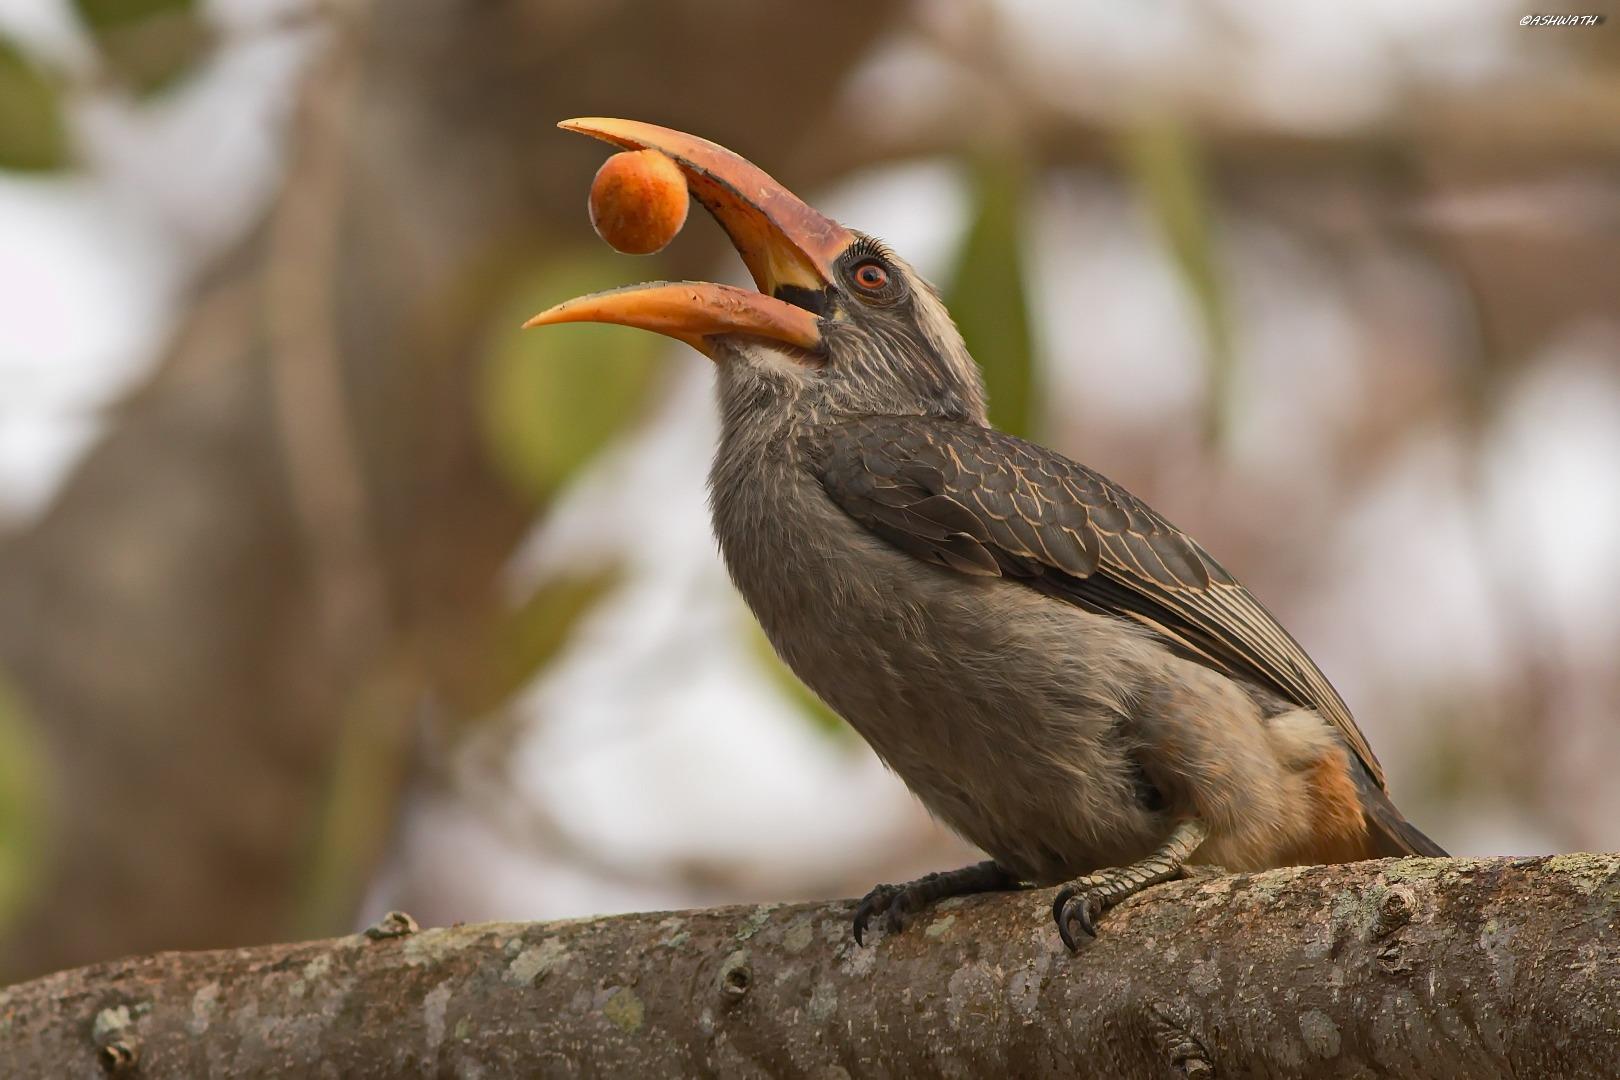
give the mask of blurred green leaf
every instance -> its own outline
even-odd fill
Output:
[[[969,349],[983,370],[989,397],[990,418],[995,425],[1017,435],[1033,435],[1037,384],[1032,327],[1023,261],[1025,171],[1014,155],[1003,153],[978,157],[973,168],[973,215],[956,258],[945,300]]]
[[[38,65],[13,41],[0,36],[0,169],[42,171],[63,168],[69,161],[69,145],[58,85],[46,71]]]
[[[481,668],[458,708],[462,715],[476,718],[497,708],[528,684],[565,646],[580,622],[620,580],[619,568],[609,567],[591,573],[552,579],[541,583],[521,606],[497,623],[492,632],[492,645],[481,659]]]
[[[361,687],[342,713],[342,726],[312,830],[305,871],[301,881],[292,930],[302,936],[325,936],[345,928],[397,825],[400,802],[409,782],[417,749],[416,730],[430,695],[407,652]],[[446,688],[445,709],[433,711],[433,722],[443,724],[493,713],[561,651],[580,621],[618,580],[617,569],[605,568],[595,572],[547,581],[501,623],[473,634],[476,643],[489,643],[476,658],[473,670]]]
[[[1208,409],[1206,415],[1206,437],[1211,445],[1220,445],[1230,422],[1236,361],[1223,283],[1216,257],[1209,189],[1198,148],[1186,129],[1171,116],[1161,115],[1144,120],[1129,133],[1125,141],[1126,158],[1137,185],[1161,231],[1176,267],[1197,307],[1207,344]]]
[[[46,783],[48,761],[33,724],[5,680],[0,676],[0,932],[16,915],[40,884],[46,833]]]
[[[105,65],[114,78],[140,96],[152,95],[171,87],[192,71],[213,45],[215,37],[198,0],[72,0],[77,13],[99,46]]]
[[[526,331],[520,328],[527,317],[559,300],[627,283],[625,259],[581,254],[519,279],[506,300],[495,307],[480,391],[481,428],[498,469],[517,487],[543,500],[553,494],[571,475],[644,413],[657,370],[656,355],[669,342],[645,331],[595,324],[567,324]]]
[[[854,732],[834,711],[797,678],[777,654],[757,622],[749,619],[750,637],[756,654],[773,682],[791,702],[816,729],[834,738],[843,739],[853,738]]]
[[[306,863],[295,902],[290,932],[297,937],[323,937],[351,929],[350,923],[398,825],[401,799],[410,778],[416,729],[424,691],[416,675],[400,664],[360,686],[340,715],[341,730],[328,769],[321,802],[313,819]]]

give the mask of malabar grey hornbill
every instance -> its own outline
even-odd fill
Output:
[[[690,192],[728,232],[759,292],[710,283],[651,283],[568,300],[534,317],[528,325],[597,320],[676,336],[715,362],[723,430],[710,475],[713,526],[731,577],[788,667],[858,731],[933,813],[992,858],[973,866],[871,891],[854,914],[856,938],[880,915],[893,933],[920,907],[948,895],[1068,882],[1053,907],[1060,935],[1072,949],[1105,908],[1198,862],[1240,870],[1443,851],[1403,818],[1386,793],[1382,769],[1343,701],[1313,661],[1250,592],[1188,536],[1117,484],[1053,451],[989,427],[982,379],[937,292],[882,242],[825,218],[748,161],[711,142],[651,124],[593,117],[560,125],[631,150],[657,149],[679,165]]]

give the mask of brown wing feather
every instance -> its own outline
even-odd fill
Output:
[[[1383,770],[1339,695],[1307,654],[1252,595],[1195,542],[1131,494],[1095,472],[1040,446],[976,425],[918,417],[873,417],[822,427],[813,438],[813,452],[825,490],[852,518],[912,555],[967,574],[1016,576],[1045,592],[1092,611],[1136,621],[1153,631],[1181,654],[1225,673],[1267,688],[1299,706],[1311,708],[1334,723],[1381,790]]]

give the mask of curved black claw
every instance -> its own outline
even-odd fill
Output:
[[[900,886],[881,884],[872,888],[859,903],[853,917],[853,931],[857,945],[864,946],[864,935],[871,918],[881,915],[888,914],[888,929],[891,933],[903,928],[903,914],[897,910],[896,899],[904,890]]]
[[[1061,889],[1054,899],[1053,914],[1060,936],[1067,948],[1072,952],[1078,951],[1080,942],[1075,933],[1076,927],[1091,939],[1097,937],[1096,920],[1101,915],[1104,906],[1102,897],[1097,890],[1070,884]]]
[[[903,885],[877,885],[858,903],[853,922],[854,935],[858,944],[863,945],[865,932],[872,918],[884,914],[886,932],[892,935],[902,931],[912,916],[937,901],[952,897],[1021,887],[1018,877],[991,860],[951,871],[931,873]]]

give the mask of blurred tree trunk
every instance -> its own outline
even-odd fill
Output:
[[[1090,1076],[1451,1077],[1611,1075],[1620,1046],[1620,1000],[1615,991],[1620,859],[1600,854],[1518,860],[1397,860],[1194,880],[1158,887],[1109,914],[1099,938],[1071,957],[1048,920],[1054,890],[971,898],[922,915],[906,933],[862,950],[851,939],[848,902],[645,914],[549,924],[492,924],[413,932],[401,917],[348,939],[224,952],[153,956],[64,973],[0,992],[0,1053],[25,1075],[84,1074],[98,1058],[109,1072],[147,1077],[337,1075],[354,1078],[436,1075],[633,1076]]]
[[[0,934],[0,980],[150,949],[216,947],[283,937],[306,911],[300,931],[342,930],[390,820],[408,761],[412,707],[439,678],[448,678],[499,602],[493,579],[540,506],[498,479],[481,449],[470,397],[490,302],[507,278],[557,240],[586,243],[585,184],[601,150],[553,131],[555,120],[579,114],[630,115],[700,132],[769,162],[795,187],[826,181],[826,169],[792,155],[806,130],[836,123],[837,87],[898,9],[840,2],[815,8],[706,2],[675,5],[406,0],[332,29],[299,111],[284,188],[264,225],[207,273],[158,373],[112,417],[107,434],[41,520],[0,544],[0,668],[40,730],[49,771],[48,867],[32,904]],[[304,897],[325,808],[342,805],[350,816],[385,824],[346,848],[340,897]],[[340,752],[373,756],[363,792],[338,760]]]

